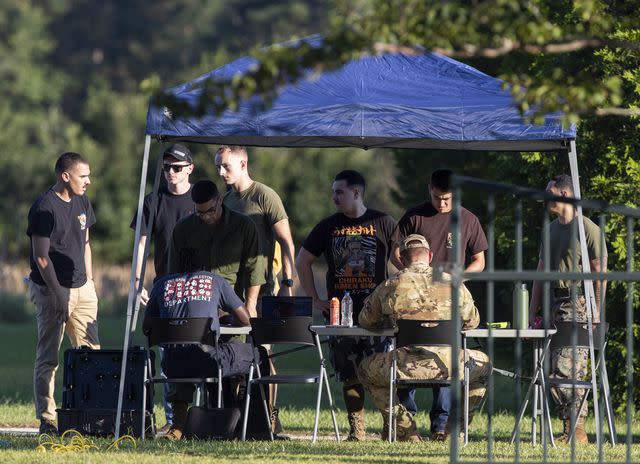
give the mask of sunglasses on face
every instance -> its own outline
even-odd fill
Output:
[[[173,169],[174,173],[180,173],[184,168],[189,166],[191,164],[163,164],[163,168],[164,172],[169,172]]]

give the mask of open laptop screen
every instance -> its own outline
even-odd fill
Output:
[[[284,317],[291,317],[295,316],[312,317],[312,297],[265,296],[263,296],[261,300],[262,308],[262,318],[267,319],[278,319]]]

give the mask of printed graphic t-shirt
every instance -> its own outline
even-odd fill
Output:
[[[211,326],[212,330],[219,331],[218,307],[230,312],[243,304],[228,282],[220,276],[209,272],[200,271],[195,273],[174,274],[163,277],[154,284],[145,313],[146,317],[179,318],[211,317],[213,321]]]
[[[356,320],[365,299],[377,286],[387,278],[387,263],[391,250],[391,239],[395,224],[395,220],[387,214],[372,209],[368,209],[360,218],[350,218],[341,213],[334,214],[317,224],[303,243],[303,247],[317,258],[323,253],[328,266],[326,277],[328,298],[337,297],[341,299],[346,291],[350,291],[354,306],[354,320]]]
[[[62,200],[52,188],[39,197],[29,210],[27,234],[31,238],[33,235],[50,238],[49,256],[53,264],[57,279],[61,286],[68,288],[78,288],[84,285],[87,280],[85,264],[85,244],[87,231],[96,221],[93,209],[86,194],[81,196],[72,196],[69,202]],[[30,277],[33,282],[40,285],[46,285],[37,266],[31,248],[30,257],[31,272]]]

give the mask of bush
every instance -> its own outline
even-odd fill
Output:
[[[25,295],[21,294],[5,293],[0,293],[0,321],[10,323],[24,323],[35,319],[35,308],[28,300]]]

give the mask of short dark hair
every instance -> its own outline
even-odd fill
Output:
[[[567,190],[574,194],[573,184],[571,176],[564,174],[554,176],[551,180],[559,190]]]
[[[178,255],[178,261],[179,271],[184,273],[189,272],[195,272],[205,270],[202,265],[196,265],[196,255],[197,253],[195,249],[191,247],[185,247],[183,248],[179,248]]]
[[[431,188],[435,188],[443,192],[451,192],[451,177],[453,173],[451,170],[441,168],[433,171],[430,178],[430,184]]]
[[[191,197],[195,204],[202,204],[207,202],[218,197],[219,193],[218,189],[215,183],[209,180],[202,180],[195,183],[192,188],[191,193]]]
[[[344,180],[348,187],[358,186],[362,188],[362,193],[363,195],[366,187],[366,183],[363,175],[358,172],[354,170],[344,170],[335,175],[334,181],[340,181]]]
[[[70,170],[77,164],[88,164],[85,158],[81,155],[77,153],[73,152],[63,152],[58,158],[55,164],[55,173],[59,175]]]

